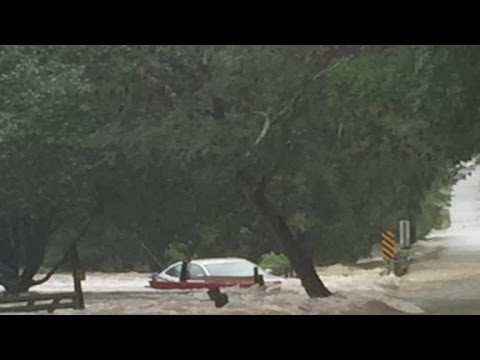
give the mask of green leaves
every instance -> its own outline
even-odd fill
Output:
[[[0,125],[0,149],[2,153],[0,182],[7,191],[0,206],[0,212],[24,214],[31,212],[40,213],[51,207],[55,207],[75,199],[71,197],[76,186],[73,181],[82,173],[86,154],[83,144],[87,136],[95,130],[96,120],[94,111],[93,88],[85,76],[85,67],[63,63],[53,52],[37,51],[36,46],[14,46],[2,45],[0,49]]]
[[[284,254],[276,254],[272,252],[262,255],[260,265],[263,269],[267,269],[271,270],[274,275],[283,276],[288,273],[291,269],[290,261],[288,259]]]

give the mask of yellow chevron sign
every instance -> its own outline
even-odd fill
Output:
[[[387,231],[383,233],[382,234],[382,253],[385,260],[394,260],[395,256],[395,236],[391,231]]]

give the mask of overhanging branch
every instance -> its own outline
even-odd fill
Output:
[[[254,113],[261,115],[265,117],[265,122],[261,132],[258,137],[254,144],[254,146],[258,146],[261,143],[268,133],[271,127],[272,123],[272,121],[270,115],[267,113],[258,111]]]
[[[31,287],[40,285],[48,281],[61,266],[65,263],[69,256],[71,252],[83,237],[87,231],[90,225],[92,220],[90,219],[84,227],[77,237],[69,246],[63,256],[53,267],[43,278],[39,280],[35,280],[31,282]]]
[[[265,123],[253,146],[256,147],[266,138],[272,126],[279,122],[281,119],[294,112],[299,101],[306,91],[309,85],[319,79],[328,72],[339,66],[346,61],[356,56],[367,48],[374,48],[383,51],[392,47],[394,45],[348,45],[346,50],[345,46],[339,45],[330,56],[333,60],[322,65],[322,69],[312,75],[306,77],[301,86],[293,95],[286,105],[274,116],[271,115],[271,111],[266,112],[256,111],[254,113],[265,117]],[[250,154],[252,150],[247,151],[246,156]],[[334,54],[336,50],[339,54]]]

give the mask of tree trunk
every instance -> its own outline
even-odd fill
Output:
[[[12,261],[13,269],[15,272],[17,276],[19,276],[20,268],[20,241],[21,243],[20,236],[20,221],[15,220],[11,222],[11,237],[13,253],[13,257]]]
[[[37,273],[44,261],[49,234],[50,227],[49,226],[49,221],[42,220],[35,221],[32,227],[32,232],[26,237],[25,252],[25,260],[24,269],[20,277],[17,291],[20,293],[28,291],[33,284],[33,278]]]
[[[310,298],[318,298],[330,296],[331,292],[327,289],[319,277],[315,270],[311,257],[307,255],[300,245],[298,241],[289,226],[284,216],[278,214],[265,196],[266,179],[262,179],[252,192],[252,187],[246,182],[242,181],[243,190],[248,199],[252,202],[260,213],[269,224],[273,230],[282,245],[285,252],[290,261],[293,268],[299,277],[304,288]]]
[[[11,225],[9,220],[1,217],[0,222],[0,284],[5,288],[7,292],[14,291],[18,282],[18,269],[17,256],[14,245]]]
[[[5,288],[7,292],[16,293],[27,292],[34,283],[33,278],[37,273],[44,261],[46,248],[52,224],[52,216],[48,216],[35,220],[25,222],[24,234],[21,234],[20,227],[20,221],[14,219],[7,221],[4,219],[0,219],[0,284]],[[20,258],[21,240],[24,241],[23,271],[20,276]],[[22,240],[20,235],[24,235]]]

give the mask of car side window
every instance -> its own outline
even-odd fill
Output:
[[[203,277],[206,275],[202,268],[199,265],[195,264],[190,264],[189,271],[190,278]]]
[[[166,272],[167,275],[174,277],[180,277],[181,269],[181,264],[180,264],[173,267]]]

